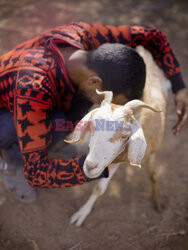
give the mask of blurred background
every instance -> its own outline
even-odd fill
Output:
[[[106,193],[97,203],[94,210],[85,222],[83,227],[78,229],[69,224],[69,218],[87,199],[95,183],[63,190],[38,190],[38,197],[37,201],[29,205],[18,202],[8,194],[0,181],[0,250],[62,250],[66,249],[85,250],[122,250],[184,250],[188,249],[188,198],[187,194],[188,186],[188,129],[177,137],[173,136],[171,128],[176,121],[173,95],[170,93],[164,146],[158,155],[156,169],[159,187],[165,201],[165,209],[160,213],[155,212],[150,202],[150,186],[145,169],[139,170],[127,166],[120,169],[113,179]],[[98,1],[82,0],[0,0],[0,55],[10,50],[16,45],[41,33],[46,29],[65,24],[74,21],[82,21],[90,23],[98,23],[116,25],[145,25],[158,27],[165,33],[179,60],[185,82],[188,83],[188,72],[187,68],[188,60],[188,0],[160,0],[156,1],[152,0],[141,1],[137,0],[102,0]]]

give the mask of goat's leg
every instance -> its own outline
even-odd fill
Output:
[[[155,155],[154,153],[150,155],[147,161],[147,171],[148,177],[151,183],[152,187],[152,192],[151,196],[154,207],[157,211],[161,211],[161,210],[163,207],[163,203],[161,199],[160,192],[159,194],[157,182],[155,178]]]
[[[109,177],[107,178],[103,178],[100,180],[99,181],[96,186],[95,186],[91,195],[87,201],[77,212],[73,214],[70,220],[71,225],[72,224],[75,223],[76,226],[80,227],[86,218],[90,213],[95,203],[99,196],[103,195],[106,190],[111,179],[114,174],[118,168],[119,166],[119,164],[113,164],[109,166]]]

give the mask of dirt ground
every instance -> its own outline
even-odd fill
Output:
[[[188,129],[177,137],[173,136],[171,129],[175,122],[173,114],[175,114],[172,94],[169,99],[167,120],[164,145],[157,158],[156,171],[160,191],[165,199],[165,208],[161,213],[157,213],[152,207],[150,200],[151,189],[144,166],[141,170],[127,166],[123,167],[117,172],[104,196],[99,199],[93,211],[81,228],[77,228],[69,223],[69,218],[86,200],[95,184],[95,182],[78,187],[52,190],[38,189],[38,200],[31,204],[23,204],[15,200],[5,189],[0,180],[0,250],[93,250],[188,250],[188,198],[187,194],[188,188]],[[183,0],[176,1],[152,0],[145,1],[131,0],[102,0],[98,1],[80,0],[32,0],[0,0],[0,55],[19,43],[38,34],[48,28],[64,24],[73,21],[82,21],[109,24],[123,24],[132,25],[139,24],[159,27],[168,37],[180,61],[185,82],[188,82],[188,72],[186,67],[188,63],[188,31],[186,23],[188,24],[188,2]]]

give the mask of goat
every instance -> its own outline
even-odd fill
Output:
[[[169,83],[161,69],[155,63],[150,52],[140,46],[135,49],[142,56],[146,65],[146,81],[142,101],[138,100],[134,100],[127,103],[123,106],[119,106],[111,103],[113,95],[110,91],[101,92],[97,91],[98,94],[104,94],[105,97],[100,107],[93,110],[86,114],[81,121],[92,121],[90,137],[85,136],[84,140],[80,140],[84,133],[76,127],[71,140],[65,140],[65,142],[72,143],[79,142],[89,145],[89,152],[84,163],[83,169],[86,175],[91,178],[95,178],[101,174],[107,166],[109,170],[109,177],[100,179],[86,203],[75,213],[72,216],[70,222],[80,227],[92,209],[95,202],[105,191],[112,177],[122,163],[131,163],[129,165],[141,167],[141,161],[147,164],[148,175],[152,185],[152,195],[155,206],[159,209],[161,208],[161,204],[158,193],[155,177],[154,165],[155,157],[155,153],[159,151],[163,141],[166,112],[166,94],[170,84]],[[105,119],[106,122],[115,121],[120,125],[123,120],[123,126],[118,127],[118,126],[110,131],[96,131],[96,119]],[[139,109],[143,107],[145,109]]]

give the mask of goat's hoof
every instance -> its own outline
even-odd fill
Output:
[[[153,197],[153,203],[154,209],[158,212],[162,212],[164,210],[165,206],[165,202],[163,198],[159,197],[155,197],[154,199]]]
[[[80,227],[83,223],[87,215],[83,214],[83,211],[78,210],[78,211],[71,216],[70,222],[71,224],[75,224],[75,226]]]

